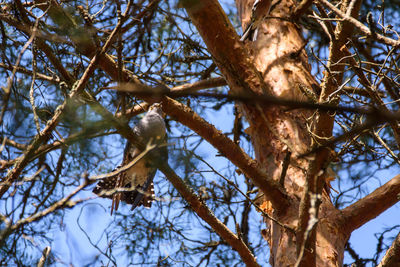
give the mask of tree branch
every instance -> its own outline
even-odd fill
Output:
[[[213,58],[215,63],[223,75],[232,93],[236,95],[245,95],[250,97],[271,94],[272,91],[269,85],[264,82],[263,78],[253,63],[246,48],[239,39],[237,34],[217,0],[210,0],[194,1],[186,0],[181,2],[201,36]],[[285,210],[289,202],[286,195],[277,182],[263,175],[253,160],[249,162],[249,158],[243,157],[241,162],[234,157],[244,154],[231,140],[224,140],[225,145],[220,145],[216,143],[217,138],[210,138],[209,142],[216,146],[236,165],[241,169],[245,167],[245,173],[253,169],[249,177],[264,192],[266,197],[272,202],[274,209],[281,210]],[[260,112],[251,102],[243,106],[249,116],[254,116]],[[209,127],[209,125],[204,124],[205,131],[217,133]],[[230,147],[235,150],[227,150],[226,147]],[[191,128],[195,127],[197,126],[192,124]],[[248,168],[253,164],[254,168]],[[221,133],[215,136],[221,136]],[[253,121],[250,117],[249,121]]]
[[[190,109],[184,105],[172,99],[163,97],[163,110],[169,115],[173,117],[199,134],[218,149],[223,154],[243,171],[266,195],[271,198],[271,202],[278,207],[283,209],[289,205],[289,201],[287,196],[283,189],[279,184],[268,177],[265,172],[261,171],[259,165],[247,155],[231,140],[220,132],[213,126],[201,118]],[[240,70],[231,70],[235,73],[249,73],[248,69],[254,70],[244,78],[251,80],[250,84],[254,91],[259,90],[260,82],[262,80],[252,64],[247,60],[247,56],[241,44],[239,49],[236,44],[234,48],[240,50],[242,63]],[[99,56],[99,66],[114,79],[118,79],[118,68],[116,63],[109,55],[103,54]],[[97,51],[92,42],[77,42],[76,44],[79,51],[83,51],[88,56],[90,55],[89,51]],[[123,69],[121,80],[125,82],[130,81],[140,85],[140,82],[127,71]],[[218,26],[231,30],[232,37],[238,40],[236,32],[224,24]],[[141,97],[149,102],[160,101],[160,99],[155,99],[151,97]],[[235,75],[230,75],[231,83],[237,84]],[[62,8],[52,3],[51,9],[56,8]],[[225,15],[221,9],[219,14],[219,18]],[[49,12],[50,15],[58,14],[60,11]],[[241,81],[242,85],[248,87],[244,81]],[[236,87],[237,90],[242,90],[242,87]],[[233,61],[228,65],[233,67]],[[220,49],[228,49],[225,47],[220,47]],[[228,57],[236,57],[234,54]],[[208,11],[213,8],[207,8]],[[69,22],[66,19],[64,23]]]
[[[178,121],[187,126],[201,136],[217,149],[221,153],[241,170],[245,175],[251,179],[254,183],[270,200],[277,209],[287,207],[290,203],[289,199],[284,190],[277,181],[271,179],[262,169],[257,162],[249,157],[239,146],[209,123],[202,118],[188,107],[168,97],[164,97],[162,102],[164,111]]]
[[[382,43],[395,47],[396,47],[400,46],[400,41],[384,36],[375,32],[371,32],[371,30],[366,26],[352,16],[350,16],[346,13],[345,13],[338,9],[332,4],[329,1],[325,0],[317,0],[327,7],[333,11],[346,22],[350,23],[354,26],[359,30],[369,37],[374,39],[379,42]]]
[[[81,203],[87,200],[83,199],[75,201],[71,201],[72,196],[73,197],[91,183],[86,178],[84,182],[81,186],[76,187],[74,191],[64,198],[56,202],[45,210],[38,212],[26,218],[18,220],[15,224],[11,224],[9,220],[7,220],[4,216],[0,214],[0,220],[6,223],[6,227],[0,231],[0,245],[2,245],[10,234],[26,224],[34,222],[52,213],[57,210],[62,208],[67,207],[71,208],[80,203]]]
[[[211,78],[188,84],[177,86],[170,90],[174,92],[191,93],[199,90],[222,86],[228,85],[223,77],[218,77],[216,78]]]
[[[64,112],[67,106],[67,102],[76,97],[83,91],[88,80],[94,70],[99,57],[95,56],[90,63],[85,72],[83,76],[79,81],[76,87],[70,92],[68,100],[66,99],[62,104],[58,106],[55,112],[53,117],[47,122],[45,128],[39,133],[34,137],[31,143],[24,152],[24,153],[15,163],[13,169],[9,171],[6,177],[5,176],[0,185],[0,196],[3,196],[4,194],[15,180],[18,178],[22,171],[29,162],[31,158],[34,154],[37,148],[47,140],[59,121],[63,112]]]
[[[244,262],[248,266],[259,266],[254,256],[244,242],[239,237],[229,230],[229,228],[219,220],[205,204],[199,198],[190,187],[188,187],[185,183],[165,161],[161,160],[162,158],[156,153],[150,152],[148,155],[158,168],[167,178],[190,205],[195,212],[200,217],[212,227],[216,233],[238,252]],[[126,121],[119,120],[115,117],[106,109],[93,99],[86,102],[106,120],[109,120],[122,136],[141,150],[145,149],[145,145],[141,143],[139,138],[132,130]]]
[[[18,178],[22,171],[29,162],[31,158],[34,154],[36,149],[47,140],[59,121],[63,112],[65,111],[68,102],[75,98],[82,93],[90,77],[94,71],[99,60],[101,55],[105,54],[105,53],[112,43],[111,41],[118,30],[121,26],[121,23],[118,23],[107,41],[103,46],[99,52],[93,57],[81,78],[71,91],[67,99],[65,99],[63,103],[57,107],[53,117],[47,122],[45,128],[39,133],[34,137],[31,143],[24,152],[24,154],[19,158],[16,161],[13,168],[9,171],[2,181],[0,185],[0,197],[4,195],[4,194],[15,180]]]
[[[48,81],[53,83],[58,84],[60,81],[59,77],[55,76],[49,76],[44,74],[38,73],[36,73],[37,79]],[[25,68],[19,67],[17,67],[15,68],[17,72],[22,73],[28,75],[33,75],[33,73],[32,71]],[[15,67],[11,65],[11,66],[0,62],[0,68],[11,70],[15,69],[13,68]]]
[[[304,243],[303,239],[307,230],[308,224],[310,220],[311,196],[308,194],[317,195],[322,195],[322,191],[325,183],[323,176],[318,174],[329,164],[331,153],[330,147],[323,147],[314,154],[307,171],[307,179],[306,183],[307,189],[303,193],[300,205],[297,238],[297,250],[299,254],[300,244]],[[343,57],[343,53],[340,49],[345,43],[348,37],[353,33],[353,26],[347,22],[339,22],[336,26],[334,39],[330,43],[329,57],[327,65],[327,70],[323,78],[319,100],[320,103],[328,102],[330,94],[336,90],[337,86],[342,83],[344,72],[344,66],[341,64],[337,64]],[[314,139],[314,143],[325,143],[325,140],[331,138],[332,134],[335,116],[327,112],[318,112],[316,117],[315,128],[313,131]],[[299,266],[315,266],[316,262],[316,238],[314,229],[310,239],[307,245],[308,250],[305,253]],[[358,13],[362,0],[356,0],[349,3],[343,1],[341,8],[353,17],[358,17]],[[317,215],[320,203],[317,203]],[[339,101],[332,103],[337,105]]]
[[[399,233],[393,242],[391,246],[387,251],[381,262],[379,263],[378,267],[396,267],[400,266],[400,233]]]
[[[337,218],[338,221],[340,219],[342,225],[339,229],[345,229],[349,234],[356,229],[363,225],[367,222],[375,218],[383,212],[395,204],[399,201],[400,187],[400,175],[397,175],[388,182],[377,189],[368,195],[351,205],[342,210],[341,214],[341,218]]]
[[[307,10],[311,5],[313,1],[314,0],[302,0],[297,6],[292,15],[292,17],[294,20],[298,20]]]
[[[206,45],[220,71],[221,71],[231,90],[236,93],[255,94],[264,94],[270,91],[267,87],[258,71],[251,60],[249,60],[249,55],[244,45],[240,41],[236,32],[217,0],[207,0],[197,1],[185,0],[181,3],[186,10]]]

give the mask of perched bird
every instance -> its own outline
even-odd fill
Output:
[[[153,179],[157,170],[146,155],[131,167],[115,176],[100,180],[92,192],[102,197],[111,198],[112,200],[111,214],[118,209],[119,203],[121,201],[132,205],[131,211],[141,205],[150,208],[154,197],[154,192]],[[158,145],[166,143],[166,127],[162,115],[161,105],[157,103],[151,106],[146,114],[132,130],[140,137],[142,144],[150,143]],[[132,162],[142,151],[137,148],[132,144],[128,142],[124,151],[123,162],[116,170]],[[168,160],[168,154],[166,146],[160,148],[160,154],[164,160]],[[121,190],[118,192],[111,192],[117,189]]]
[[[254,41],[256,40],[258,32],[258,29],[264,18],[265,17],[269,14],[272,3],[272,0],[255,0],[252,9],[251,19],[249,24],[246,28],[240,40],[241,41],[249,40]]]

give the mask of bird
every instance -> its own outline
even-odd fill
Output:
[[[258,32],[258,29],[264,18],[264,17],[268,15],[270,11],[272,3],[272,0],[255,0],[255,1],[252,7],[252,12],[250,22],[248,26],[246,28],[240,40],[241,41],[249,40],[254,41],[256,40]]]
[[[147,208],[151,207],[154,197],[154,188],[153,179],[156,173],[157,169],[146,155],[126,170],[122,171],[115,176],[108,177],[98,182],[92,192],[99,196],[112,199],[111,214],[118,209],[120,201],[127,203],[132,205],[131,210],[133,210],[138,206],[142,205]],[[151,105],[144,117],[139,121],[133,129],[133,131],[140,139],[143,144],[154,144],[158,146],[165,144],[167,139],[166,128],[160,103],[156,103]],[[142,151],[128,141],[125,147],[122,163],[116,167],[116,171],[133,161]],[[159,150],[162,160],[168,160],[168,152],[166,146],[160,146]]]

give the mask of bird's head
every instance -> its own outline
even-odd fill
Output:
[[[148,112],[155,112],[164,118],[165,118],[166,114],[162,111],[162,107],[161,103],[155,103],[153,104],[149,107]]]

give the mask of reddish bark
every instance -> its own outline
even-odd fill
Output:
[[[276,96],[298,100],[308,100],[300,88],[306,88],[311,91],[319,86],[310,73],[310,68],[306,54],[303,49],[304,43],[300,30],[294,23],[279,19],[267,19],[260,30],[257,41],[253,43],[247,43],[243,46],[251,55],[250,60],[230,28],[226,20],[218,18],[220,10],[215,1],[206,1],[196,2],[188,1],[186,8],[194,24],[195,24],[220,70],[224,75],[233,93],[249,94],[255,96],[259,94],[272,94]],[[257,159],[270,177],[276,180],[280,179],[282,162],[286,155],[287,150],[291,151],[293,156],[284,181],[285,189],[291,196],[293,201],[290,206],[284,209],[273,203],[270,212],[283,223],[294,227],[298,224],[300,201],[304,193],[307,178],[306,171],[310,169],[310,159],[300,159],[296,157],[308,150],[312,142],[307,122],[312,113],[304,110],[287,111],[287,108],[264,106],[246,103],[241,105],[244,114],[250,125],[248,132],[251,137]],[[322,200],[319,215],[320,220],[315,233],[316,243],[313,244],[315,248],[303,264],[322,266],[331,266],[342,265],[344,247],[349,234],[342,233],[336,220],[331,219],[337,217],[339,212],[332,205],[329,198],[325,196]],[[297,261],[299,237],[277,225],[267,221],[268,231],[263,232],[270,245],[271,253],[270,263],[274,266],[291,266]],[[288,18],[294,3],[290,1],[282,1],[278,8],[273,11],[272,16]],[[249,9],[253,1],[237,1],[239,12],[241,19],[250,18]],[[311,182],[323,178],[317,176],[324,162],[316,162]],[[268,201],[270,196],[265,193],[265,200]],[[257,70],[255,72],[252,61]],[[258,73],[262,76],[261,82]]]

